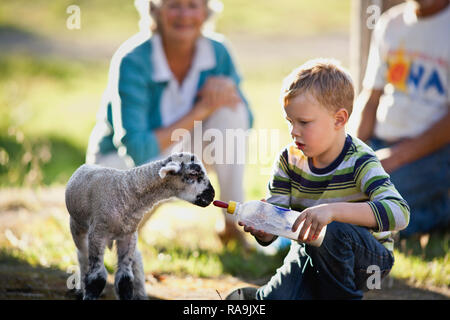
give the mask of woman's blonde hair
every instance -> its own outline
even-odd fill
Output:
[[[157,18],[155,14],[156,9],[160,7],[164,0],[135,0],[135,5],[140,15],[139,27],[141,31],[146,31],[150,30],[153,32],[158,32]],[[215,25],[215,19],[218,14],[223,10],[223,3],[219,0],[204,0],[208,11],[207,14],[207,18],[203,26],[203,30],[213,32]]]
[[[349,115],[352,113],[354,97],[354,88],[351,76],[340,64],[337,60],[320,58],[308,61],[306,63],[292,71],[289,76],[284,79],[280,98],[282,106],[286,106],[292,99],[301,94],[310,94],[322,105],[331,111],[336,111],[343,107],[348,111]]]

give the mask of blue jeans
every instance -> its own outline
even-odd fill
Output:
[[[292,240],[291,248],[282,265],[267,284],[258,289],[256,296],[258,300],[294,300],[317,299],[361,299],[364,291],[368,290],[367,279],[374,274],[368,266],[378,266],[380,280],[390,272],[394,262],[393,254],[381,244],[372,236],[367,228],[338,222],[333,222],[328,225],[322,245],[318,247],[300,244]],[[312,264],[307,260],[311,259]]]
[[[424,233],[440,227],[446,228],[450,222],[450,199],[449,195],[450,185],[450,145],[449,145],[429,155],[404,166],[396,170],[390,174],[391,181],[402,196],[406,200],[410,207],[410,221],[408,227],[400,232],[401,237],[408,237],[415,233]],[[376,138],[372,138],[369,143],[373,150],[389,147],[390,145],[384,141]]]

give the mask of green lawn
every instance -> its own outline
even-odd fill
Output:
[[[107,79],[107,63],[81,62],[66,61],[55,58],[35,58],[28,55],[8,56],[0,60],[0,185],[31,185],[59,183],[65,183],[73,171],[83,162],[89,134],[95,122],[95,116]]]
[[[115,41],[126,38],[131,34],[137,31],[139,15],[135,9],[133,0],[61,0],[57,1],[39,0],[32,1],[21,0],[0,3],[0,20],[3,25],[46,36],[53,36],[76,39],[78,41]],[[222,0],[224,7],[222,13],[216,17],[217,30],[226,34],[236,33],[254,35],[283,35],[290,36],[315,35],[322,32],[337,32],[348,31],[350,12],[350,0],[324,0],[320,1],[302,0]],[[66,29],[66,21],[70,14],[65,11],[71,5],[77,5],[81,11],[81,29],[75,31]]]

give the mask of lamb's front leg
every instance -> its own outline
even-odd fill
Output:
[[[134,276],[132,268],[136,247],[137,241],[137,233],[133,233],[122,237],[116,241],[117,245],[118,265],[118,269],[115,276],[115,287],[116,295],[122,300],[131,300],[133,297],[134,288],[133,284],[134,280]]]
[[[107,278],[107,273],[106,269],[104,265],[104,253],[106,244],[108,239],[102,235],[102,233],[97,230],[90,230],[88,236],[89,268],[84,280],[85,284],[85,293],[83,299],[86,300],[90,300],[97,299],[102,292],[106,284]]]

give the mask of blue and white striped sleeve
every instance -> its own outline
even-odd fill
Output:
[[[355,170],[355,176],[356,182],[362,192],[366,194],[370,200],[368,202],[375,216],[378,226],[377,232],[390,231],[398,231],[404,229],[408,226],[410,215],[410,210],[408,205],[393,185],[388,174],[386,173],[378,159],[373,155],[366,155],[356,161]]]

